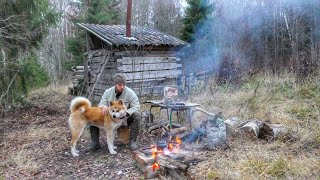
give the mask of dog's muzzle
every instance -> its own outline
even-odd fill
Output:
[[[123,116],[119,118],[116,117],[116,115],[111,116],[116,119],[123,119],[127,116]]]

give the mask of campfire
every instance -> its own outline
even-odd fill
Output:
[[[187,177],[187,170],[191,163],[198,163],[200,159],[194,158],[193,153],[188,151],[182,150],[182,140],[177,136],[173,136],[175,137],[170,137],[166,139],[161,139],[156,143],[153,144],[148,147],[141,148],[137,151],[132,152],[133,158],[136,162],[137,165],[144,174],[145,178],[154,178],[157,174],[168,175],[179,179]]]
[[[214,149],[225,144],[226,140],[226,130],[225,125],[220,118],[220,113],[216,115],[205,111],[197,107],[198,104],[176,101],[178,90],[172,87],[164,87],[164,98],[161,102],[149,100],[145,102],[151,105],[149,113],[144,113],[149,134],[155,130],[159,130],[157,132],[158,140],[151,145],[148,145],[132,153],[132,156],[140,170],[144,173],[144,178],[153,178],[158,175],[169,175],[173,178],[178,179],[186,179],[191,177],[188,174],[188,169],[191,164],[195,164],[201,161],[190,148],[190,146],[196,144],[200,141],[203,148]],[[173,110],[177,111],[182,110],[188,111],[189,117],[184,118],[189,122],[190,129],[172,121],[172,114]],[[209,119],[201,123],[199,127],[192,127],[191,120],[191,116],[195,111],[199,111],[208,115]],[[158,107],[166,109],[167,121],[161,120],[153,123],[153,116],[151,112],[151,107]]]

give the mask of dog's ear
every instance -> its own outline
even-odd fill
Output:
[[[111,101],[109,102],[110,106],[113,106],[115,104],[113,103],[115,102]]]
[[[123,105],[123,101],[121,99],[117,102],[121,105]]]

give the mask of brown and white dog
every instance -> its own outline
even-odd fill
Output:
[[[105,129],[107,134],[107,142],[109,151],[112,155],[118,153],[113,149],[117,149],[114,145],[114,140],[116,131],[120,126],[126,116],[127,109],[122,100],[116,101],[111,101],[107,111],[104,114],[101,107],[92,107],[91,102],[87,99],[83,97],[75,97],[71,102],[70,108],[71,112],[69,119],[69,126],[71,133],[71,152],[74,157],[79,156],[79,152],[76,148],[76,144],[82,133],[84,129],[87,125],[94,126]]]

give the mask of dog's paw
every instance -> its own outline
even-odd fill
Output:
[[[77,150],[73,147],[71,147],[71,153],[73,156],[74,157],[78,157],[79,155],[79,151]]]
[[[114,151],[110,151],[110,154],[114,155],[118,153],[117,152],[113,150]]]
[[[73,151],[71,152],[73,156],[74,157],[78,157],[79,155],[79,151],[75,150],[77,151]]]
[[[117,146],[113,145],[113,149],[117,149]]]

